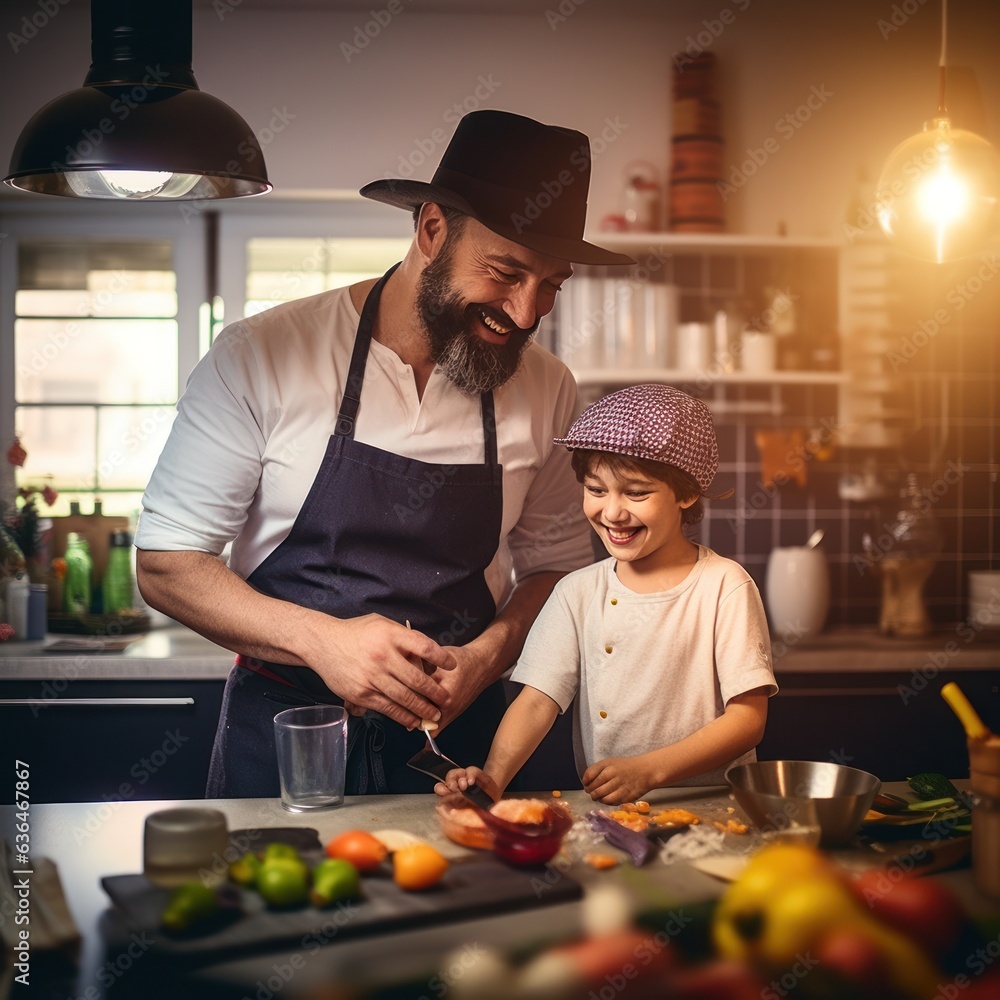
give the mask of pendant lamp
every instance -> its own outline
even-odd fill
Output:
[[[910,137],[892,151],[880,175],[875,194],[879,223],[889,238],[903,253],[939,263],[981,253],[997,228],[1000,191],[1000,158],[991,144],[975,133],[954,127],[945,105],[947,38],[947,0],[942,0],[941,54],[939,64],[939,96],[937,112],[920,133]]]
[[[160,201],[233,198],[262,194],[271,190],[260,145],[250,126],[225,103],[199,90],[192,71],[192,0],[91,0],[91,66],[83,86],[55,98],[39,110],[25,126],[16,142],[5,183],[20,190],[78,198]]]

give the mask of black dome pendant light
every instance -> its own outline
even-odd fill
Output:
[[[214,199],[253,196],[271,191],[260,145],[250,126],[224,102],[199,90],[192,71],[192,0],[91,0],[92,64],[82,87],[61,95],[42,107],[24,127],[15,145],[6,184],[25,191],[78,198],[159,201]]]

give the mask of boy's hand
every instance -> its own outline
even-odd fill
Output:
[[[443,796],[456,792],[462,792],[475,785],[479,786],[495,801],[499,799],[501,791],[494,780],[487,773],[475,766],[464,768],[451,769],[447,774],[444,781],[435,784],[434,790],[438,795]]]
[[[610,757],[599,761],[587,768],[583,775],[584,788],[594,800],[610,804],[620,804],[641,798],[650,790],[651,785],[649,776],[637,757]]]

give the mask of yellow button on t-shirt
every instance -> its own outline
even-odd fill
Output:
[[[613,646],[609,644],[605,646],[605,651],[610,654],[613,650]]]

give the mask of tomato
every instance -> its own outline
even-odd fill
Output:
[[[862,930],[851,927],[837,927],[826,934],[819,943],[816,950],[816,958],[822,966],[834,972],[848,982],[861,987],[863,992],[881,995],[888,993],[889,970],[885,953],[874,939]]]
[[[308,895],[308,869],[302,861],[290,858],[274,858],[264,862],[257,876],[256,886],[262,897],[269,903],[275,906],[291,906],[305,902]]]
[[[851,881],[851,887],[864,906],[880,922],[898,931],[917,943],[931,957],[942,957],[954,946],[963,930],[966,920],[962,905],[951,889],[941,882],[930,878],[904,875],[889,869],[866,871]]]
[[[428,844],[418,843],[397,850],[393,855],[393,876],[396,883],[405,890],[418,890],[427,888],[439,882],[449,867],[449,862],[434,848]]]
[[[386,845],[365,830],[350,830],[338,835],[328,842],[326,849],[327,857],[343,859],[350,862],[358,871],[369,872],[377,869],[387,856],[388,852]]]

